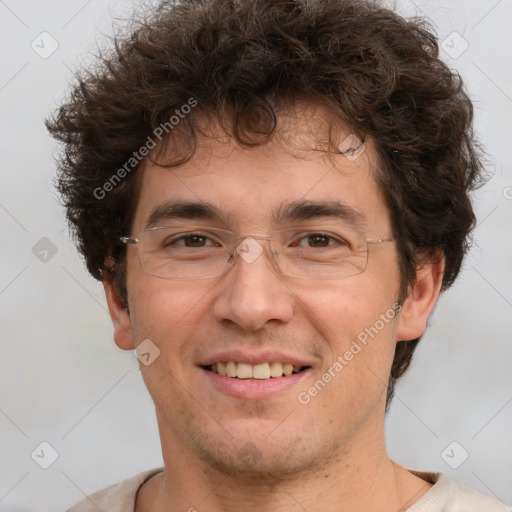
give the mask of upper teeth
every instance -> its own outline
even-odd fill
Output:
[[[298,372],[301,367],[290,364],[285,364],[278,362],[267,363],[267,362],[254,365],[230,361],[225,363],[221,362],[212,365],[212,371],[223,376],[234,377],[241,379],[268,379],[272,377],[280,377],[284,374],[286,376],[291,375],[294,371]]]

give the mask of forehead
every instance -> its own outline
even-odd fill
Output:
[[[329,204],[351,212],[362,224],[386,227],[388,214],[375,178],[378,161],[373,140],[365,140],[364,145],[347,126],[334,120],[332,114],[320,106],[306,105],[282,112],[279,116],[275,136],[267,143],[251,148],[241,147],[217,125],[209,121],[196,140],[196,149],[191,159],[178,167],[164,167],[149,161],[145,162],[134,225],[135,231],[147,228],[150,220],[155,220],[155,213],[172,203],[185,203],[206,204],[212,207],[221,223],[232,229],[263,229],[284,218],[282,214],[298,204]],[[166,149],[172,152],[172,139]],[[165,155],[159,155],[159,161],[165,162]]]

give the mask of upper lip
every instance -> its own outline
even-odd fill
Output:
[[[312,362],[295,355],[289,354],[279,351],[268,349],[256,351],[240,350],[233,350],[220,352],[210,356],[206,357],[199,362],[198,366],[209,366],[221,362],[226,362],[231,361],[239,363],[245,363],[253,365],[269,362],[280,362],[285,364],[287,363],[298,366],[312,366]]]

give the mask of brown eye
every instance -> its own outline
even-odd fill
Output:
[[[184,243],[185,241],[185,246],[190,247],[203,247],[205,242],[207,239],[207,237],[200,235],[188,235],[190,236],[183,237]]]
[[[329,237],[325,235],[317,234],[312,235],[308,236],[308,243],[313,247],[325,247],[329,245]]]
[[[163,243],[164,247],[169,248],[179,247],[196,248],[210,247],[216,244],[208,237],[199,233],[189,233],[169,238]]]
[[[325,248],[329,247],[333,248],[337,247],[339,248],[347,246],[347,243],[342,239],[326,233],[310,233],[298,239],[293,245],[296,246],[310,248]]]

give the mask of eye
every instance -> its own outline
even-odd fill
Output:
[[[312,248],[321,248],[337,246],[347,246],[347,244],[344,240],[325,233],[311,233],[305,236],[304,236],[292,245],[306,246]]]
[[[167,239],[163,242],[164,247],[178,246],[182,247],[197,248],[216,245],[210,238],[202,234],[196,233],[188,233],[176,237],[172,237]]]

